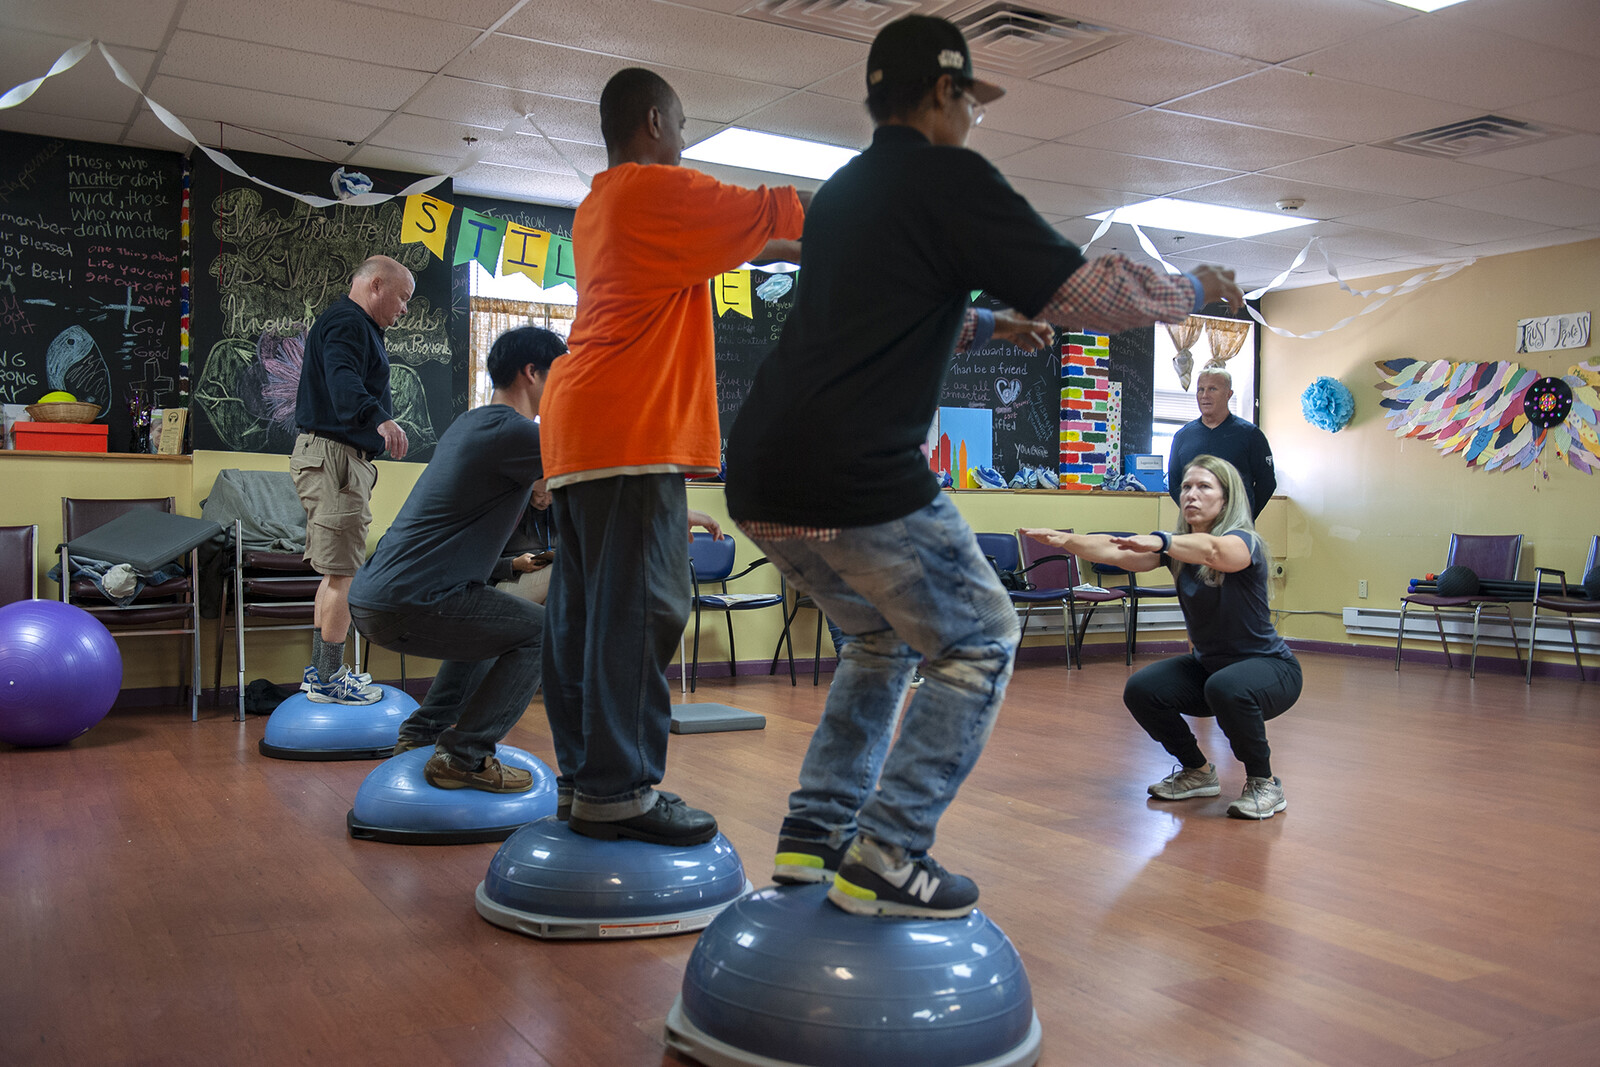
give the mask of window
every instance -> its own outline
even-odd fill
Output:
[[[1151,451],[1160,454],[1164,462],[1170,455],[1172,438],[1179,428],[1198,417],[1193,388],[1201,370],[1212,358],[1211,341],[1203,329],[1192,348],[1193,366],[1189,387],[1185,390],[1172,363],[1177,351],[1166,328],[1159,325],[1154,330],[1154,359]],[[1256,325],[1252,322],[1239,352],[1225,364],[1232,379],[1233,394],[1228,410],[1247,421],[1255,422],[1256,378]]]
[[[508,329],[528,325],[544,327],[566,339],[575,313],[576,293],[566,284],[543,290],[525,276],[513,273],[502,277],[491,275],[474,261],[471,265],[469,349],[470,355],[468,409],[488,403],[493,388],[485,367],[493,341]]]

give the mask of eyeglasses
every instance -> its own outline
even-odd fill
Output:
[[[962,96],[970,105],[972,116],[973,125],[981,124],[986,113],[986,107],[968,90],[963,90]]]

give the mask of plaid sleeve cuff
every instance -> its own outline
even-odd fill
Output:
[[[1165,275],[1148,266],[1134,262],[1118,253],[1091,260],[1067,279],[1043,309],[1040,317],[1060,326],[1098,330],[1110,334],[1159,322],[1182,322],[1200,298],[1199,288],[1190,275]]]

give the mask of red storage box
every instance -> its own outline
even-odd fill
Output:
[[[108,452],[107,441],[108,427],[103,424],[28,422],[16,422],[12,427],[15,450],[86,452]]]

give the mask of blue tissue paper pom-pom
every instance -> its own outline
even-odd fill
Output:
[[[1355,408],[1354,399],[1349,389],[1341,382],[1329,376],[1321,376],[1314,380],[1303,393],[1301,398],[1303,415],[1310,424],[1331,432],[1337,432],[1346,426],[1353,416]]]
[[[1005,479],[995,468],[979,466],[973,469],[974,476],[980,487],[984,489],[1002,489],[1008,487]]]

